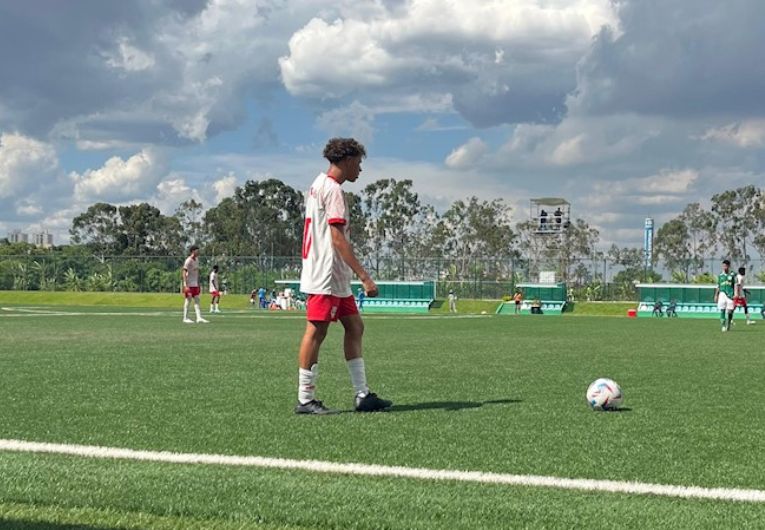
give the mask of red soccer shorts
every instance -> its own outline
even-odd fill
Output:
[[[341,318],[359,313],[354,297],[351,295],[347,297],[339,297],[330,295],[316,294],[309,294],[307,301],[307,320],[311,321],[332,322],[336,321]]]
[[[186,287],[183,291],[183,293],[186,298],[195,297],[199,296],[201,291],[199,286],[195,286],[197,287]]]
[[[734,300],[734,307],[747,307],[746,297],[735,297]]]
[[[217,291],[211,291],[210,293],[211,297],[220,297],[220,292],[216,290]]]

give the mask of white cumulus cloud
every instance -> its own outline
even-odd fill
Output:
[[[189,200],[193,200],[197,202],[202,202],[198,191],[189,185],[183,176],[176,174],[169,174],[167,178],[158,184],[156,188],[156,192],[149,202],[159,208],[162,213],[166,215],[170,215],[174,214],[179,205]]]
[[[212,187],[215,193],[215,204],[217,204],[225,198],[233,196],[235,190],[238,184],[236,176],[230,173],[228,175],[213,182]]]
[[[0,199],[19,197],[45,183],[58,166],[58,161],[54,148],[48,144],[16,133],[1,133],[0,138]]]
[[[454,169],[469,167],[477,163],[488,151],[488,147],[479,137],[473,137],[466,143],[452,151],[447,157],[445,161],[446,166]]]
[[[291,36],[288,53],[279,59],[282,80],[288,91],[295,95],[323,100],[343,97],[364,98],[363,103],[373,107],[380,98],[409,97],[412,93],[448,95],[454,102],[455,109],[474,124],[487,125],[556,119],[561,114],[566,94],[576,87],[575,65],[590,46],[592,39],[605,24],[617,30],[619,22],[613,4],[606,0],[547,1],[543,0],[512,0],[485,2],[446,2],[438,0],[412,0],[398,9],[363,10],[360,14],[346,8],[343,17],[331,19],[316,17]]]
[[[116,156],[111,158],[99,169],[85,171],[83,174],[72,173],[71,177],[75,184],[75,198],[82,201],[93,200],[113,201],[118,202],[144,198],[151,194],[156,188],[165,173],[165,166],[163,160],[155,150],[145,149],[125,160]]]

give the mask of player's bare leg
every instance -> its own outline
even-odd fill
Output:
[[[301,343],[299,353],[299,365],[301,369],[310,370],[312,366],[318,362],[319,352],[320,347],[326,336],[329,326],[329,322],[308,321],[306,327]]]
[[[344,352],[346,361],[362,357],[362,341],[364,330],[364,324],[360,315],[356,314],[339,318],[345,330],[344,341]]]

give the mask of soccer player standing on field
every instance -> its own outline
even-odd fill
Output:
[[[392,402],[380,398],[368,389],[362,350],[362,340],[364,325],[355,302],[350,285],[353,272],[357,275],[367,296],[376,297],[379,289],[356,257],[349,240],[349,215],[341,186],[345,182],[356,182],[361,171],[361,160],[366,156],[365,147],[352,138],[333,138],[327,143],[323,154],[330,164],[329,169],[314,180],[307,194],[302,251],[301,291],[307,294],[307,326],[301,342],[299,354],[299,376],[297,414],[325,414],[333,412],[315,397],[318,372],[319,351],[331,322],[339,320],[344,328],[344,353],[355,394],[355,410],[361,412],[379,411],[390,407]]]
[[[188,318],[188,310],[191,298],[193,297],[197,323],[207,323],[208,321],[202,318],[200,307],[199,265],[198,267],[199,246],[192,246],[190,249],[190,254],[185,261],[182,270],[183,288],[183,292],[185,299],[183,311],[183,323],[191,323],[195,322]]]
[[[745,287],[745,277],[746,271],[745,267],[739,267],[736,282],[734,304],[735,307],[743,307],[747,325],[755,324],[755,321],[751,320],[748,310],[747,298],[748,291]]]
[[[214,265],[210,273],[209,278],[209,292],[211,296],[211,306],[210,313],[220,313],[219,306],[220,296],[220,292],[218,276],[218,272],[219,268],[218,265]]]
[[[722,263],[722,272],[718,275],[717,284],[715,291],[714,300],[721,314],[722,333],[730,330],[733,314],[735,308],[734,301],[735,276],[730,270],[730,261],[726,259]]]

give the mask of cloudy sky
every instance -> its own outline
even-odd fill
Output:
[[[713,194],[746,184],[765,185],[765,2],[757,0],[339,0],[141,0],[122,2],[95,0],[0,0],[0,238],[12,229],[52,231],[58,243],[66,242],[71,219],[94,202],[127,203],[148,200],[169,214],[185,199],[194,198],[211,207],[248,179],[278,178],[301,190],[326,166],[320,155],[328,136],[355,136],[366,144],[369,156],[355,191],[377,178],[410,178],[423,200],[442,209],[458,198],[503,198],[513,205],[517,221],[528,216],[530,197],[561,196],[572,202],[572,213],[601,229],[602,244],[641,245],[644,217],[666,221],[694,200],[706,203]]]

